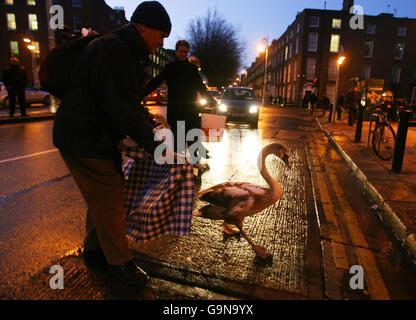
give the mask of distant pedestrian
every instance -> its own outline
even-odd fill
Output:
[[[358,87],[354,87],[348,94],[346,99],[346,103],[348,110],[348,123],[351,127],[352,126],[354,125],[357,119],[358,114],[358,110],[361,99],[361,96]]]
[[[309,98],[309,102],[311,110],[310,111],[310,112],[312,115],[314,111],[318,102],[318,99],[316,95],[314,94],[316,93],[312,93]]]
[[[84,260],[87,265],[97,268],[103,268],[122,281],[130,284],[141,285],[148,280],[147,273],[135,264],[132,253],[129,249],[126,234],[127,230],[124,210],[125,182],[121,166],[122,158],[117,146],[124,137],[129,136],[152,157],[158,144],[154,140],[153,127],[148,123],[144,108],[139,104],[143,94],[145,70],[150,54],[154,54],[171,32],[171,21],[164,7],[158,1],[145,1],[138,6],[132,16],[131,22],[112,34],[104,35],[92,41],[82,52],[71,74],[71,88],[64,97],[56,115],[53,131],[53,143],[59,150],[82,194],[87,205],[86,229],[87,233],[84,242]]]
[[[19,58],[15,57],[11,57],[9,64],[6,65],[3,74],[3,82],[7,90],[9,99],[9,113],[10,117],[13,117],[15,113],[16,103],[16,97],[19,103],[21,112],[21,116],[27,116],[26,110],[26,106],[25,89],[28,83],[27,75],[26,74],[24,68],[20,66]]]
[[[342,110],[345,104],[345,92],[342,92],[338,99],[336,107],[337,116],[337,120],[341,120]]]
[[[190,47],[189,43],[185,40],[181,40],[176,43],[175,51],[176,59],[171,63],[167,64],[163,70],[145,86],[145,95],[150,94],[166,80],[168,88],[167,120],[173,133],[175,140],[174,145],[176,152],[184,154],[185,150],[176,150],[179,128],[185,130],[185,137],[190,130],[196,128],[201,128],[201,122],[199,114],[201,112],[198,100],[198,91],[202,98],[206,99],[207,103],[212,106],[216,106],[217,103],[208,92],[202,80],[197,67],[198,63],[194,64],[196,59],[193,59],[191,63],[188,58]],[[198,161],[203,157],[208,158],[207,152],[203,146],[198,149],[202,152],[196,156]],[[180,127],[182,123],[185,127]]]

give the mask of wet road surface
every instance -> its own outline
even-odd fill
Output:
[[[0,250],[0,297],[34,299],[106,299],[123,298],[146,299],[215,299],[248,298],[271,299],[412,299],[416,297],[414,271],[376,215],[371,210],[371,204],[363,196],[348,169],[317,126],[313,117],[298,109],[263,108],[258,132],[245,127],[229,125],[221,142],[206,144],[212,157],[208,162],[211,169],[202,176],[201,190],[225,181],[246,181],[266,186],[256,167],[257,155],[263,145],[272,142],[278,142],[288,147],[291,157],[292,169],[287,169],[280,160],[272,156],[268,157],[266,164],[272,176],[278,180],[284,191],[283,197],[273,205],[256,215],[246,218],[244,228],[256,243],[265,246],[273,255],[273,260],[266,263],[258,260],[244,237],[223,235],[221,221],[212,221],[197,217],[193,219],[191,236],[186,238],[167,237],[145,244],[131,244],[138,262],[153,278],[143,290],[133,290],[119,287],[102,274],[94,274],[85,268],[76,251],[83,239],[85,205],[65,166],[51,143],[50,133],[52,122],[43,122],[0,127],[0,169],[1,173],[0,204],[1,243]],[[48,288],[49,269],[52,264],[60,264],[65,270],[65,290],[57,292]],[[350,289],[350,268],[355,265],[363,266],[365,289]],[[196,200],[195,207],[203,204]]]

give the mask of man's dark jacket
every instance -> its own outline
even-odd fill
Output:
[[[133,24],[129,24],[113,34],[102,36],[92,42],[84,49],[78,62],[71,75],[72,88],[65,96],[57,113],[53,130],[53,142],[56,147],[78,157],[112,159],[119,160],[120,154],[117,149],[119,141],[125,136],[129,136],[149,153],[153,154],[156,145],[152,128],[148,123],[144,109],[140,104],[140,100],[143,96],[143,83],[145,75],[145,63],[148,58],[149,54],[140,35]]]
[[[201,96],[207,99],[210,104],[216,104],[215,100],[209,95],[203,82],[196,66],[189,62],[176,59],[173,63],[167,64],[163,70],[145,86],[145,95],[149,94],[157,88],[163,81],[167,81],[168,91],[167,121],[171,126],[173,131],[175,130],[177,121],[186,121],[186,131],[191,129],[200,127],[199,116],[200,111],[197,102],[197,93],[200,92]]]
[[[21,66],[9,64],[5,66],[3,73],[3,82],[7,89],[8,88],[19,89],[23,89],[27,86],[28,82],[28,80],[26,74],[24,70]]]

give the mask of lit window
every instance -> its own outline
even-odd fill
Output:
[[[27,0],[27,5],[31,6],[35,6],[36,4],[36,0]]]
[[[32,30],[38,30],[38,26],[37,15],[35,14],[30,14],[28,15],[29,25],[29,29]]]
[[[402,42],[398,43],[397,43],[395,47],[394,58],[394,59],[398,60],[402,60],[403,59],[404,49],[405,44]]]
[[[14,0],[5,0],[5,5],[14,5]]]
[[[8,30],[16,30],[16,21],[15,14],[11,13],[8,13],[7,16],[7,20]]]
[[[365,55],[363,56],[368,57],[373,57],[374,47],[374,42],[373,40],[369,40],[365,42]]]
[[[82,7],[82,3],[81,0],[73,0],[72,2],[72,6],[75,7]]]
[[[341,29],[342,25],[342,20],[340,19],[332,19],[332,28],[337,29]]]
[[[19,56],[19,50],[18,41],[11,41],[10,44],[11,56]]]
[[[318,45],[318,33],[316,32],[311,32],[309,33],[308,46],[308,51],[315,52],[317,51]]]
[[[366,29],[366,33],[369,34],[375,34],[376,32],[376,25],[374,24],[368,24]]]
[[[307,58],[306,71],[306,78],[307,80],[311,80],[315,78],[316,60],[316,58],[310,57]]]
[[[319,23],[320,19],[319,16],[311,16],[309,20],[309,26],[312,27],[319,27]]]
[[[407,27],[399,27],[398,30],[397,35],[400,36],[406,36],[407,31]]]
[[[285,62],[288,58],[288,55],[289,49],[287,45],[285,48]]]
[[[330,51],[331,52],[337,52],[339,51],[340,39],[340,35],[333,34],[332,36],[331,34]]]

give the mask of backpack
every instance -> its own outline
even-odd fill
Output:
[[[49,92],[54,96],[62,100],[70,88],[71,72],[81,54],[82,50],[92,41],[101,36],[101,34],[96,34],[81,38],[70,40],[63,44],[52,49],[42,61],[40,66],[39,77],[42,90]]]

